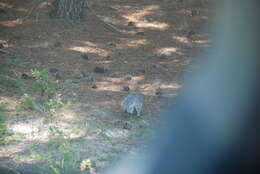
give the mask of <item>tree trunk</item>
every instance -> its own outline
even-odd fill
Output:
[[[86,0],[55,0],[54,3],[54,9],[51,15],[52,17],[70,19],[76,21],[82,21],[84,18],[84,11],[86,7]]]

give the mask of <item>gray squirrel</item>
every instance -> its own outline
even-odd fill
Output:
[[[141,116],[142,107],[143,103],[143,98],[140,94],[136,92],[134,92],[130,93],[127,97],[125,97],[121,103],[121,108],[126,112],[132,114],[136,113],[138,115],[136,116]]]

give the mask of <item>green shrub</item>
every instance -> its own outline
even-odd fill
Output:
[[[55,82],[54,80],[49,74],[47,70],[32,70],[31,72],[34,79],[35,79],[35,83],[31,86],[27,88],[20,80],[19,87],[20,91],[22,95],[21,100],[20,98],[21,108],[26,109],[37,110],[51,115],[55,113],[57,110],[66,105],[62,100],[60,95],[58,93],[58,87]]]
[[[49,161],[49,163],[47,167],[48,173],[53,174],[67,174],[76,173],[74,174],[80,173],[80,169],[79,164],[77,160],[76,154],[72,151],[70,142],[67,136],[61,131],[56,127],[50,127],[51,134],[50,135],[50,139],[49,146],[51,151],[55,152],[54,157],[55,158],[49,159],[45,159]]]

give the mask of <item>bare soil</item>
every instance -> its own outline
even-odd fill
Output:
[[[12,59],[18,59],[19,63],[16,72],[30,74],[31,69],[45,69],[56,68],[62,73],[62,77],[55,80],[63,87],[60,91],[67,98],[73,98],[73,104],[59,112],[51,120],[46,120],[44,114],[33,111],[17,111],[16,107],[19,103],[19,94],[10,89],[0,92],[0,102],[8,102],[8,128],[17,134],[19,141],[14,141],[0,147],[0,165],[26,170],[26,165],[39,164],[37,158],[33,157],[34,151],[48,151],[49,126],[56,126],[71,137],[73,147],[79,155],[80,159],[89,158],[95,161],[98,170],[112,164],[110,159],[132,151],[135,147],[145,146],[144,142],[145,138],[138,123],[142,121],[149,123],[149,128],[153,128],[156,122],[161,119],[160,113],[178,93],[182,86],[183,78],[182,74],[186,72],[200,51],[209,46],[208,33],[201,28],[207,26],[209,13],[207,0],[202,1],[172,0],[102,0],[90,1],[86,9],[85,20],[81,22],[74,22],[67,20],[50,18],[53,0],[47,0],[39,3],[32,0],[0,0],[0,42],[8,53],[4,54],[0,52],[0,59],[8,56]],[[139,92],[144,98],[144,104],[141,119],[123,112],[120,107],[120,101],[132,91]],[[75,78],[81,71],[93,77],[93,82],[88,82]],[[65,79],[71,79],[81,87],[75,89],[67,88],[64,84]],[[97,66],[104,67],[105,73],[98,73],[94,71]],[[129,130],[122,126],[127,120],[132,126]],[[160,96],[155,94],[158,88],[162,89]],[[121,90],[123,86],[128,86],[130,90],[126,91]],[[96,131],[104,131],[106,136],[101,136]],[[124,78],[131,75],[130,79]],[[24,82],[30,84],[30,80]]]

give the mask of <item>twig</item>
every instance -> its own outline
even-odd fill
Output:
[[[99,20],[100,18],[101,23],[102,22],[117,32],[121,33],[120,32],[120,30],[116,27],[113,25],[102,20],[102,19],[99,15],[95,15]]]

